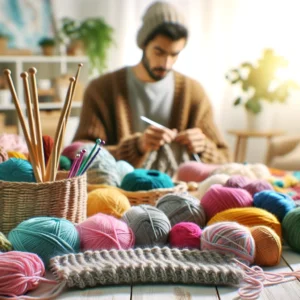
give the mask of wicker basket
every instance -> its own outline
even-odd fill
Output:
[[[0,232],[7,233],[21,222],[35,216],[49,216],[68,219],[70,222],[78,223],[86,219],[87,193],[86,173],[81,176],[66,179],[68,172],[58,172],[56,182],[33,183],[21,182],[12,182],[0,181]]]
[[[128,198],[131,205],[134,206],[143,204],[154,205],[159,198],[164,195],[170,193],[180,192],[184,192],[188,190],[188,185],[184,182],[175,182],[173,188],[163,188],[155,189],[147,191],[138,191],[134,192],[126,191],[122,189],[115,187],[113,187],[121,192]],[[95,184],[88,184],[88,192],[100,188],[108,188],[106,187],[112,188],[112,186],[110,186],[102,184],[99,185]]]

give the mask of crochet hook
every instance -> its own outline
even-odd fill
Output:
[[[145,122],[158,128],[164,129],[168,129],[168,128],[148,118],[144,116],[140,116],[141,120],[143,120]],[[198,154],[197,153],[193,153],[192,155],[195,160],[195,161],[200,162],[201,162],[201,160]]]

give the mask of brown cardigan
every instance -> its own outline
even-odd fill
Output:
[[[126,78],[126,67],[114,72],[106,74],[95,79],[89,84],[85,92],[79,126],[75,135],[74,140],[84,140],[95,141],[98,137],[106,141],[107,148],[118,160],[122,159],[127,161],[136,167],[140,166],[145,159],[146,155],[139,152],[137,144],[141,133],[133,132],[132,125],[132,118],[128,98]],[[176,128],[179,132],[188,128],[199,127],[207,137],[207,141],[204,151],[200,155],[202,162],[209,163],[222,163],[230,161],[230,154],[227,146],[214,123],[211,104],[208,98],[200,84],[194,80],[175,71],[175,83],[174,100],[168,128]]]

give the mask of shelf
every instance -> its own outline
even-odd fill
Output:
[[[54,62],[60,63],[64,62],[69,63],[87,63],[89,59],[85,56],[45,56],[41,55],[33,56],[1,56],[0,54],[0,63],[10,63],[8,62],[14,63],[18,62],[27,63],[32,63],[30,62],[37,63],[56,63]]]
[[[48,103],[39,103],[39,109],[42,110],[61,109],[63,106],[63,102],[50,102]],[[8,105],[3,105],[0,107],[0,111],[16,111],[15,106],[14,104],[10,104]],[[71,108],[79,108],[82,106],[82,102],[78,101],[73,101],[72,104]],[[26,108],[22,105],[21,106],[22,108]]]

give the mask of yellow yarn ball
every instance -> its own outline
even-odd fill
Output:
[[[113,216],[117,218],[121,218],[124,213],[129,210],[131,206],[129,201],[127,197],[115,188],[111,188],[107,187],[108,188],[102,188],[96,189],[89,193],[88,192],[87,209],[87,217],[91,216],[97,213],[101,213]]]
[[[8,157],[11,158],[15,158],[27,160],[27,158],[23,153],[15,151],[7,151]]]
[[[255,256],[254,263],[260,266],[272,266],[276,265],[280,262],[282,251],[282,245],[279,237],[274,230],[266,226],[260,226],[262,225],[258,226],[250,227],[250,231],[255,242]]]
[[[255,207],[245,207],[243,208],[238,208],[228,209],[217,214],[210,219],[207,225],[213,224],[217,222],[230,221],[236,222],[242,225],[250,227],[261,225],[264,225],[273,229],[278,235],[282,240],[282,231],[281,224],[275,216],[269,212],[263,209]]]

